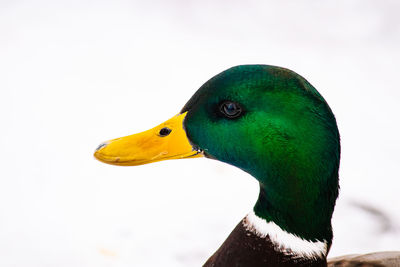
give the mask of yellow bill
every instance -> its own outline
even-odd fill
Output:
[[[97,159],[105,163],[116,165],[129,166],[134,166],[170,159],[176,159],[202,157],[204,153],[194,150],[188,139],[185,131],[183,128],[183,121],[187,112],[177,115],[152,129],[136,134],[110,140],[101,144],[97,149],[94,154]]]

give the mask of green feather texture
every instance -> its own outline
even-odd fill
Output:
[[[255,213],[268,221],[272,221],[288,232],[311,241],[325,240],[330,244],[332,239],[331,218],[338,193],[338,173],[340,157],[340,138],[335,118],[328,104],[313,86],[301,76],[287,69],[268,65],[241,65],[229,69],[210,79],[195,93],[181,111],[187,113],[184,123],[185,130],[192,144],[203,151],[207,156],[235,166],[254,176],[260,182],[260,194],[254,209]],[[243,110],[238,118],[228,118],[221,113],[220,106],[225,100],[237,103]]]

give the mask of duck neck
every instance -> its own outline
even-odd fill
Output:
[[[267,179],[275,181],[267,185],[260,182],[260,188],[259,197],[254,207],[254,211],[247,216],[247,229],[253,232],[261,238],[268,236],[280,251],[284,253],[290,253],[298,256],[316,258],[314,257],[325,258],[329,250],[332,240],[331,218],[337,194],[337,188],[332,190],[328,185],[308,184],[301,184],[301,183],[285,185],[285,180],[282,176],[277,179]],[[291,179],[292,182],[298,179]]]

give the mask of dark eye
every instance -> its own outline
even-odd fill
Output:
[[[239,104],[236,103],[231,101],[224,101],[220,106],[220,110],[223,115],[229,118],[234,118],[238,117],[242,113],[242,109]]]
[[[164,137],[170,134],[172,130],[170,128],[166,127],[165,127],[161,129],[159,133],[160,138],[161,137]]]

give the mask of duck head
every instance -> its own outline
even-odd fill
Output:
[[[324,241],[329,245],[332,239],[331,218],[338,193],[338,173],[340,153],[339,135],[334,115],[326,102],[313,86],[302,77],[290,70],[278,67],[265,65],[244,65],[231,68],[213,77],[202,86],[187,103],[178,115],[158,126],[145,132],[108,141],[99,146],[95,153],[96,158],[106,163],[118,165],[139,165],[169,159],[202,157],[203,156],[221,161],[237,167],[250,174],[259,181],[260,187],[259,197],[254,209],[255,214],[268,222],[272,221],[285,231],[309,241]]]

